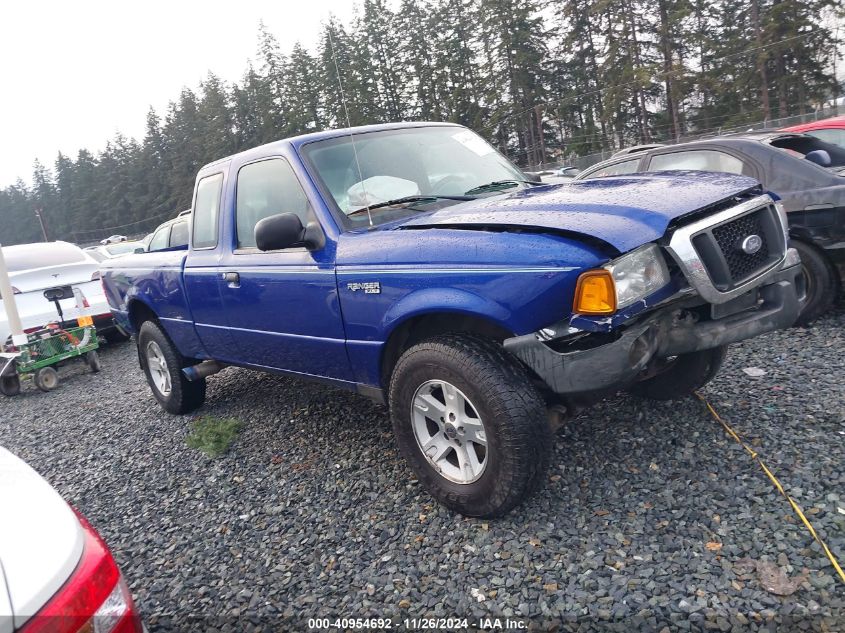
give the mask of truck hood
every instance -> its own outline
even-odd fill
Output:
[[[83,532],[74,512],[56,491],[28,465],[0,446],[0,506],[3,510],[0,520],[0,565],[6,586],[0,581],[0,591],[5,591],[6,600],[0,595],[0,633],[13,622],[16,629],[41,608],[58,590],[70,576],[82,555],[83,545]]]
[[[722,173],[687,171],[668,171],[664,172],[607,177],[556,185],[538,186],[503,195],[475,200],[447,207],[424,216],[416,216],[400,225],[398,229],[444,228],[489,229],[496,230],[502,227],[530,228],[586,235],[609,244],[622,254],[663,236],[672,220],[720,202],[760,186],[757,181],[747,177]]]

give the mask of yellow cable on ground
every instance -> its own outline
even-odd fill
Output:
[[[837,572],[841,580],[845,585],[845,573],[833,554],[825,543],[819,536],[798,505],[785,490],[779,481],[754,450],[744,442],[741,438],[719,415],[710,403],[700,394],[696,392],[696,396],[704,403],[711,414],[723,427],[734,440],[741,445],[758,464],[780,493],[785,497],[814,539],[821,547]]]

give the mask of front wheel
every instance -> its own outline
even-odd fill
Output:
[[[59,381],[59,377],[56,369],[50,366],[48,366],[37,370],[34,375],[33,379],[36,386],[42,391],[47,392],[52,391],[58,387]]]
[[[21,390],[21,384],[19,376],[17,374],[13,375],[0,377],[0,393],[8,397],[12,397],[18,395]]]
[[[552,443],[544,402],[523,368],[493,341],[466,335],[444,335],[425,341],[407,350],[399,360],[391,378],[389,399],[394,431],[400,451],[424,487],[444,505],[464,515],[478,517],[493,517],[505,514],[532,493],[544,481],[551,455]]]
[[[837,294],[838,286],[835,270],[824,255],[816,248],[799,240],[791,240],[790,245],[796,249],[800,255],[802,271],[806,288],[806,299],[795,325],[806,326],[827,311],[832,306]]]
[[[632,394],[649,399],[662,401],[680,399],[688,396],[706,384],[716,376],[727,354],[727,345],[709,349],[680,355],[668,363],[665,369],[658,374],[634,384],[627,389]]]
[[[146,321],[140,328],[138,336],[138,345],[141,363],[154,396],[167,412],[175,414],[184,414],[199,408],[204,402],[206,390],[205,378],[189,382],[181,370],[189,363],[187,363],[161,328],[154,321]]]

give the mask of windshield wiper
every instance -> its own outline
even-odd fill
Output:
[[[477,193],[482,193],[488,191],[496,191],[510,188],[522,184],[533,185],[540,185],[545,183],[537,181],[511,179],[509,180],[499,180],[477,186],[465,192],[467,195]]]
[[[384,207],[393,206],[414,202],[418,202],[435,201],[440,199],[462,201],[467,201],[477,199],[473,196],[467,195],[413,195],[372,204],[361,208],[347,214],[348,217],[367,212],[371,210]]]

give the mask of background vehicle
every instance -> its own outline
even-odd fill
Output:
[[[808,134],[828,143],[836,145],[845,149],[845,115],[783,128],[783,132],[803,133]]]
[[[120,256],[135,252],[137,248],[145,249],[145,244],[140,241],[127,241],[93,247],[88,247],[84,249],[85,253],[100,262],[106,259]]]
[[[123,235],[113,235],[100,241],[100,244],[103,245],[111,244],[120,242],[127,241],[127,237]]]
[[[563,183],[568,182],[578,174],[580,170],[576,167],[570,167],[563,167],[548,171],[541,172],[539,175],[539,180],[544,183]]]
[[[798,322],[808,323],[827,310],[841,293],[842,281],[845,274],[845,149],[808,135],[762,130],[648,149],[633,155],[622,155],[592,166],[577,176],[576,181],[617,174],[684,169],[703,170],[748,175],[760,181],[766,189],[778,195],[788,214],[791,243],[800,253],[807,286],[807,300]]]
[[[98,331],[111,342],[127,339],[115,324],[101,285],[98,262],[72,243],[58,242],[25,244],[3,247],[3,251],[24,329],[30,331],[37,329],[48,323],[57,321],[56,306],[44,297],[43,293],[46,289],[59,286],[70,286],[81,291],[88,305],[77,308],[75,299],[68,299],[60,302],[66,321],[75,323],[78,316],[91,316]],[[5,342],[11,333],[3,304],[4,298],[0,296],[0,340]]]
[[[399,448],[424,486],[445,505],[470,516],[495,516],[508,511],[544,482],[552,448],[547,404],[558,417],[622,387],[657,400],[686,396],[716,375],[729,343],[792,324],[798,313],[801,272],[796,255],[786,248],[785,219],[756,182],[746,177],[699,173],[666,174],[558,185],[535,184],[475,133],[454,124],[390,124],[311,134],[270,144],[212,163],[199,171],[194,197],[190,249],[129,256],[103,263],[104,286],[118,323],[138,334],[139,357],[155,398],[170,413],[184,413],[202,406],[206,377],[229,364],[319,379],[388,402]]]
[[[72,509],[52,487],[31,468],[4,448],[0,448],[0,507],[6,509],[0,522],[0,630],[4,633],[72,633],[94,631],[101,633],[141,633],[142,625],[129,590],[106,544],[83,516]]]
[[[149,241],[145,238],[147,251],[156,251],[170,249],[187,247],[189,235],[190,210],[180,212],[178,217],[161,224],[149,237]]]

